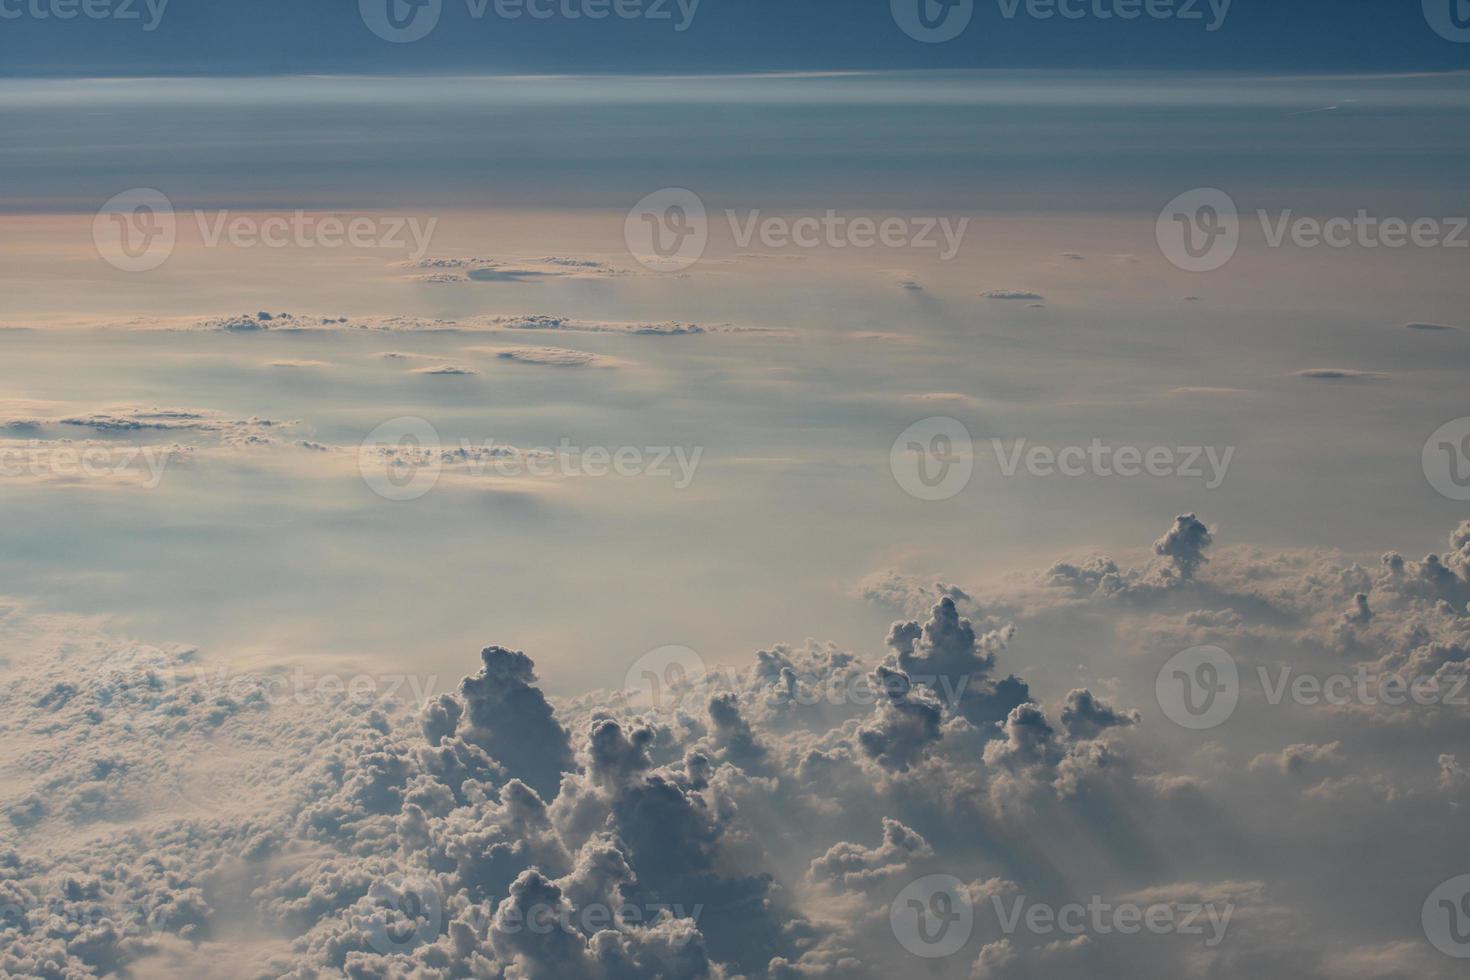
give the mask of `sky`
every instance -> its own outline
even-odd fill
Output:
[[[0,74],[15,76],[89,76],[475,73],[479,74],[634,73],[653,75],[868,69],[1099,69],[1280,73],[1445,71],[1470,67],[1468,49],[1429,30],[1427,12],[1452,27],[1453,1],[1304,0],[1286,5],[1252,0],[1159,0],[1147,6],[1112,0],[1031,1],[963,0],[951,16],[970,16],[964,32],[951,39],[926,43],[905,35],[888,3],[844,0],[629,0],[583,12],[585,0],[532,3],[440,0],[421,8],[426,18],[439,11],[435,29],[412,43],[387,43],[367,29],[361,6],[387,24],[385,4],[372,0],[304,4],[281,0],[210,4],[195,0],[97,0],[95,14],[63,19],[49,15],[51,0],[7,0],[0,42]]]
[[[1467,45],[1450,4],[1219,5],[1220,29],[1172,17],[1035,17],[1024,8],[700,2],[661,19],[474,19],[466,9],[322,5],[133,5],[141,20],[43,17],[62,6],[0,5],[0,975],[715,980],[926,976],[980,980],[1202,976],[1247,980],[1449,980],[1470,956],[1470,723],[1470,357]]]

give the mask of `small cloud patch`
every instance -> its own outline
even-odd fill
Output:
[[[1006,301],[1034,301],[1043,300],[1045,297],[1035,291],[1011,289],[991,289],[980,292],[983,298]]]
[[[563,367],[617,367],[627,363],[617,358],[585,351],[554,347],[528,347],[490,348],[485,347],[467,348],[468,352],[492,354],[499,359],[528,364]]]
[[[1391,376],[1383,372],[1338,368],[1312,368],[1294,372],[1294,376],[1302,378],[1321,380],[1386,380]]]

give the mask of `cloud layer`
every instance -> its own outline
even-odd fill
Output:
[[[188,647],[142,648],[10,605],[2,612],[14,641],[4,680],[3,972],[47,977],[211,971],[238,976],[329,976],[678,978],[956,976],[1452,977],[1454,970],[1417,935],[1417,901],[1452,872],[1457,808],[1470,802],[1464,708],[1367,703],[1273,705],[1247,684],[1233,726],[1204,734],[1174,728],[1151,698],[1154,674],[1179,649],[1209,642],[1231,651],[1244,672],[1282,660],[1299,672],[1361,668],[1463,682],[1470,657],[1470,521],[1455,530],[1445,551],[1414,562],[1390,551],[1373,568],[1329,553],[1224,549],[1199,516],[1181,515],[1154,544],[1152,560],[1134,569],[1104,557],[1076,558],[987,592],[882,576],[865,593],[875,604],[918,613],[895,620],[876,659],[821,643],[771,647],[740,668],[630,674],[630,688],[554,702],[543,694],[527,653],[489,645],[476,671],[442,694],[423,678],[308,676],[284,667],[229,673]],[[955,881],[973,931],[956,951],[929,959],[900,926],[904,889],[938,874]],[[1199,912],[1214,930],[1124,933],[1095,918],[1078,934],[1011,918],[1009,909],[1091,907]],[[1396,884],[1368,897],[1361,884],[1383,861],[1360,859],[1348,889],[1333,883],[1332,853],[1395,827]],[[1070,685],[1052,678],[1065,663],[1043,649],[1061,635],[1113,638],[1095,663],[1078,647]],[[1365,899],[1378,914],[1368,929],[1353,919]]]

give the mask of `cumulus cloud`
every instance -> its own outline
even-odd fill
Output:
[[[1444,878],[1470,792],[1463,708],[1278,704],[1252,688],[1220,729],[1202,733],[1172,726],[1154,701],[1157,670],[1184,645],[1228,646],[1246,679],[1284,660],[1298,672],[1368,667],[1455,679],[1470,660],[1470,521],[1422,560],[1220,545],[1200,518],[1183,514],[1167,529],[1142,569],[1102,556],[1065,556],[1045,571],[981,589],[881,576],[870,584],[874,603],[900,610],[878,657],[816,641],[774,646],[650,705],[616,691],[547,698],[527,653],[490,645],[454,691],[358,697],[342,684],[305,703],[276,696],[283,671],[265,669],[219,683],[209,657],[189,647],[145,648],[26,612],[0,611],[8,636],[0,715],[0,970],[17,975],[152,975],[169,963],[195,975],[546,978],[889,977],[922,970],[891,927],[892,905],[908,884],[941,873],[959,880],[974,930],[957,953],[931,962],[934,976],[1215,976],[1230,978],[1457,975],[1417,934],[1420,902]],[[1114,903],[1232,909],[1224,941],[1088,930],[1085,935],[1000,930],[995,907],[1086,904],[1093,895]],[[1374,880],[1368,930],[1362,923],[1363,879]],[[1395,848],[1363,847],[1392,826]]]
[[[521,779],[548,798],[555,795],[562,773],[571,769],[571,750],[568,734],[555,719],[548,702],[534,683],[536,679],[532,662],[523,652],[492,646],[481,651],[482,668],[478,674],[462,680],[458,694],[465,707],[459,719],[466,740],[485,750],[490,756],[503,764],[511,775]]]
[[[1004,975],[1005,971],[1020,959],[1010,939],[1001,939],[983,946],[973,965],[970,976],[974,980],[997,980]]]
[[[918,762],[927,748],[939,742],[942,736],[943,707],[936,696],[927,690],[914,685],[905,673],[880,666],[872,676],[874,685],[881,694],[878,711],[873,719],[858,731],[858,743],[865,754],[887,768],[902,771]]]
[[[88,429],[108,433],[124,433],[150,431],[184,432],[193,431],[218,434],[225,438],[242,437],[295,423],[262,417],[232,418],[215,410],[151,407],[123,407],[81,412],[53,418],[29,420],[33,426],[53,425]]]
[[[961,715],[974,726],[1000,723],[1016,707],[1031,698],[1026,683],[1013,675],[997,680],[991,677],[998,655],[1015,633],[1009,624],[978,635],[970,620],[960,616],[954,598],[946,595],[932,608],[929,618],[921,624],[917,619],[893,623],[886,643],[896,653],[897,665],[908,676],[930,689],[953,713]]]
[[[1208,528],[1192,514],[1178,516],[1173,527],[1161,538],[1154,543],[1154,553],[1170,560],[1182,579],[1191,579],[1200,565],[1206,561],[1205,551],[1214,541]]]
[[[849,842],[836,843],[823,855],[811,863],[807,876],[816,881],[828,881],[847,887],[861,887],[889,878],[906,870],[914,860],[933,857],[933,850],[921,835],[897,820],[884,817],[882,843],[872,848]]]
[[[0,483],[75,488],[157,488],[170,471],[202,459],[230,459],[275,445],[295,421],[256,416],[242,418],[214,410],[181,407],[103,406],[57,402],[26,402],[12,400],[0,408],[21,409],[28,414],[0,415],[0,431],[13,434],[0,439]]]
[[[1321,975],[1346,980],[1406,980],[1410,978],[1442,974],[1445,968],[1445,962],[1421,942],[1398,941],[1372,945],[1366,945],[1329,953],[1323,958]]]
[[[890,569],[882,573],[866,578],[858,587],[859,595],[866,600],[911,616],[918,616],[928,611],[943,597],[949,597],[959,604],[968,604],[972,602],[970,595],[956,585],[939,582],[921,582]]]
[[[1300,743],[1291,745],[1276,753],[1263,753],[1255,757],[1250,764],[1253,770],[1273,769],[1284,775],[1296,775],[1341,761],[1341,741],[1322,745]]]
[[[1090,739],[1111,728],[1120,728],[1138,724],[1142,718],[1137,711],[1120,711],[1103,702],[1087,689],[1075,689],[1068,694],[1060,716],[1061,723],[1071,737],[1078,739]]]

